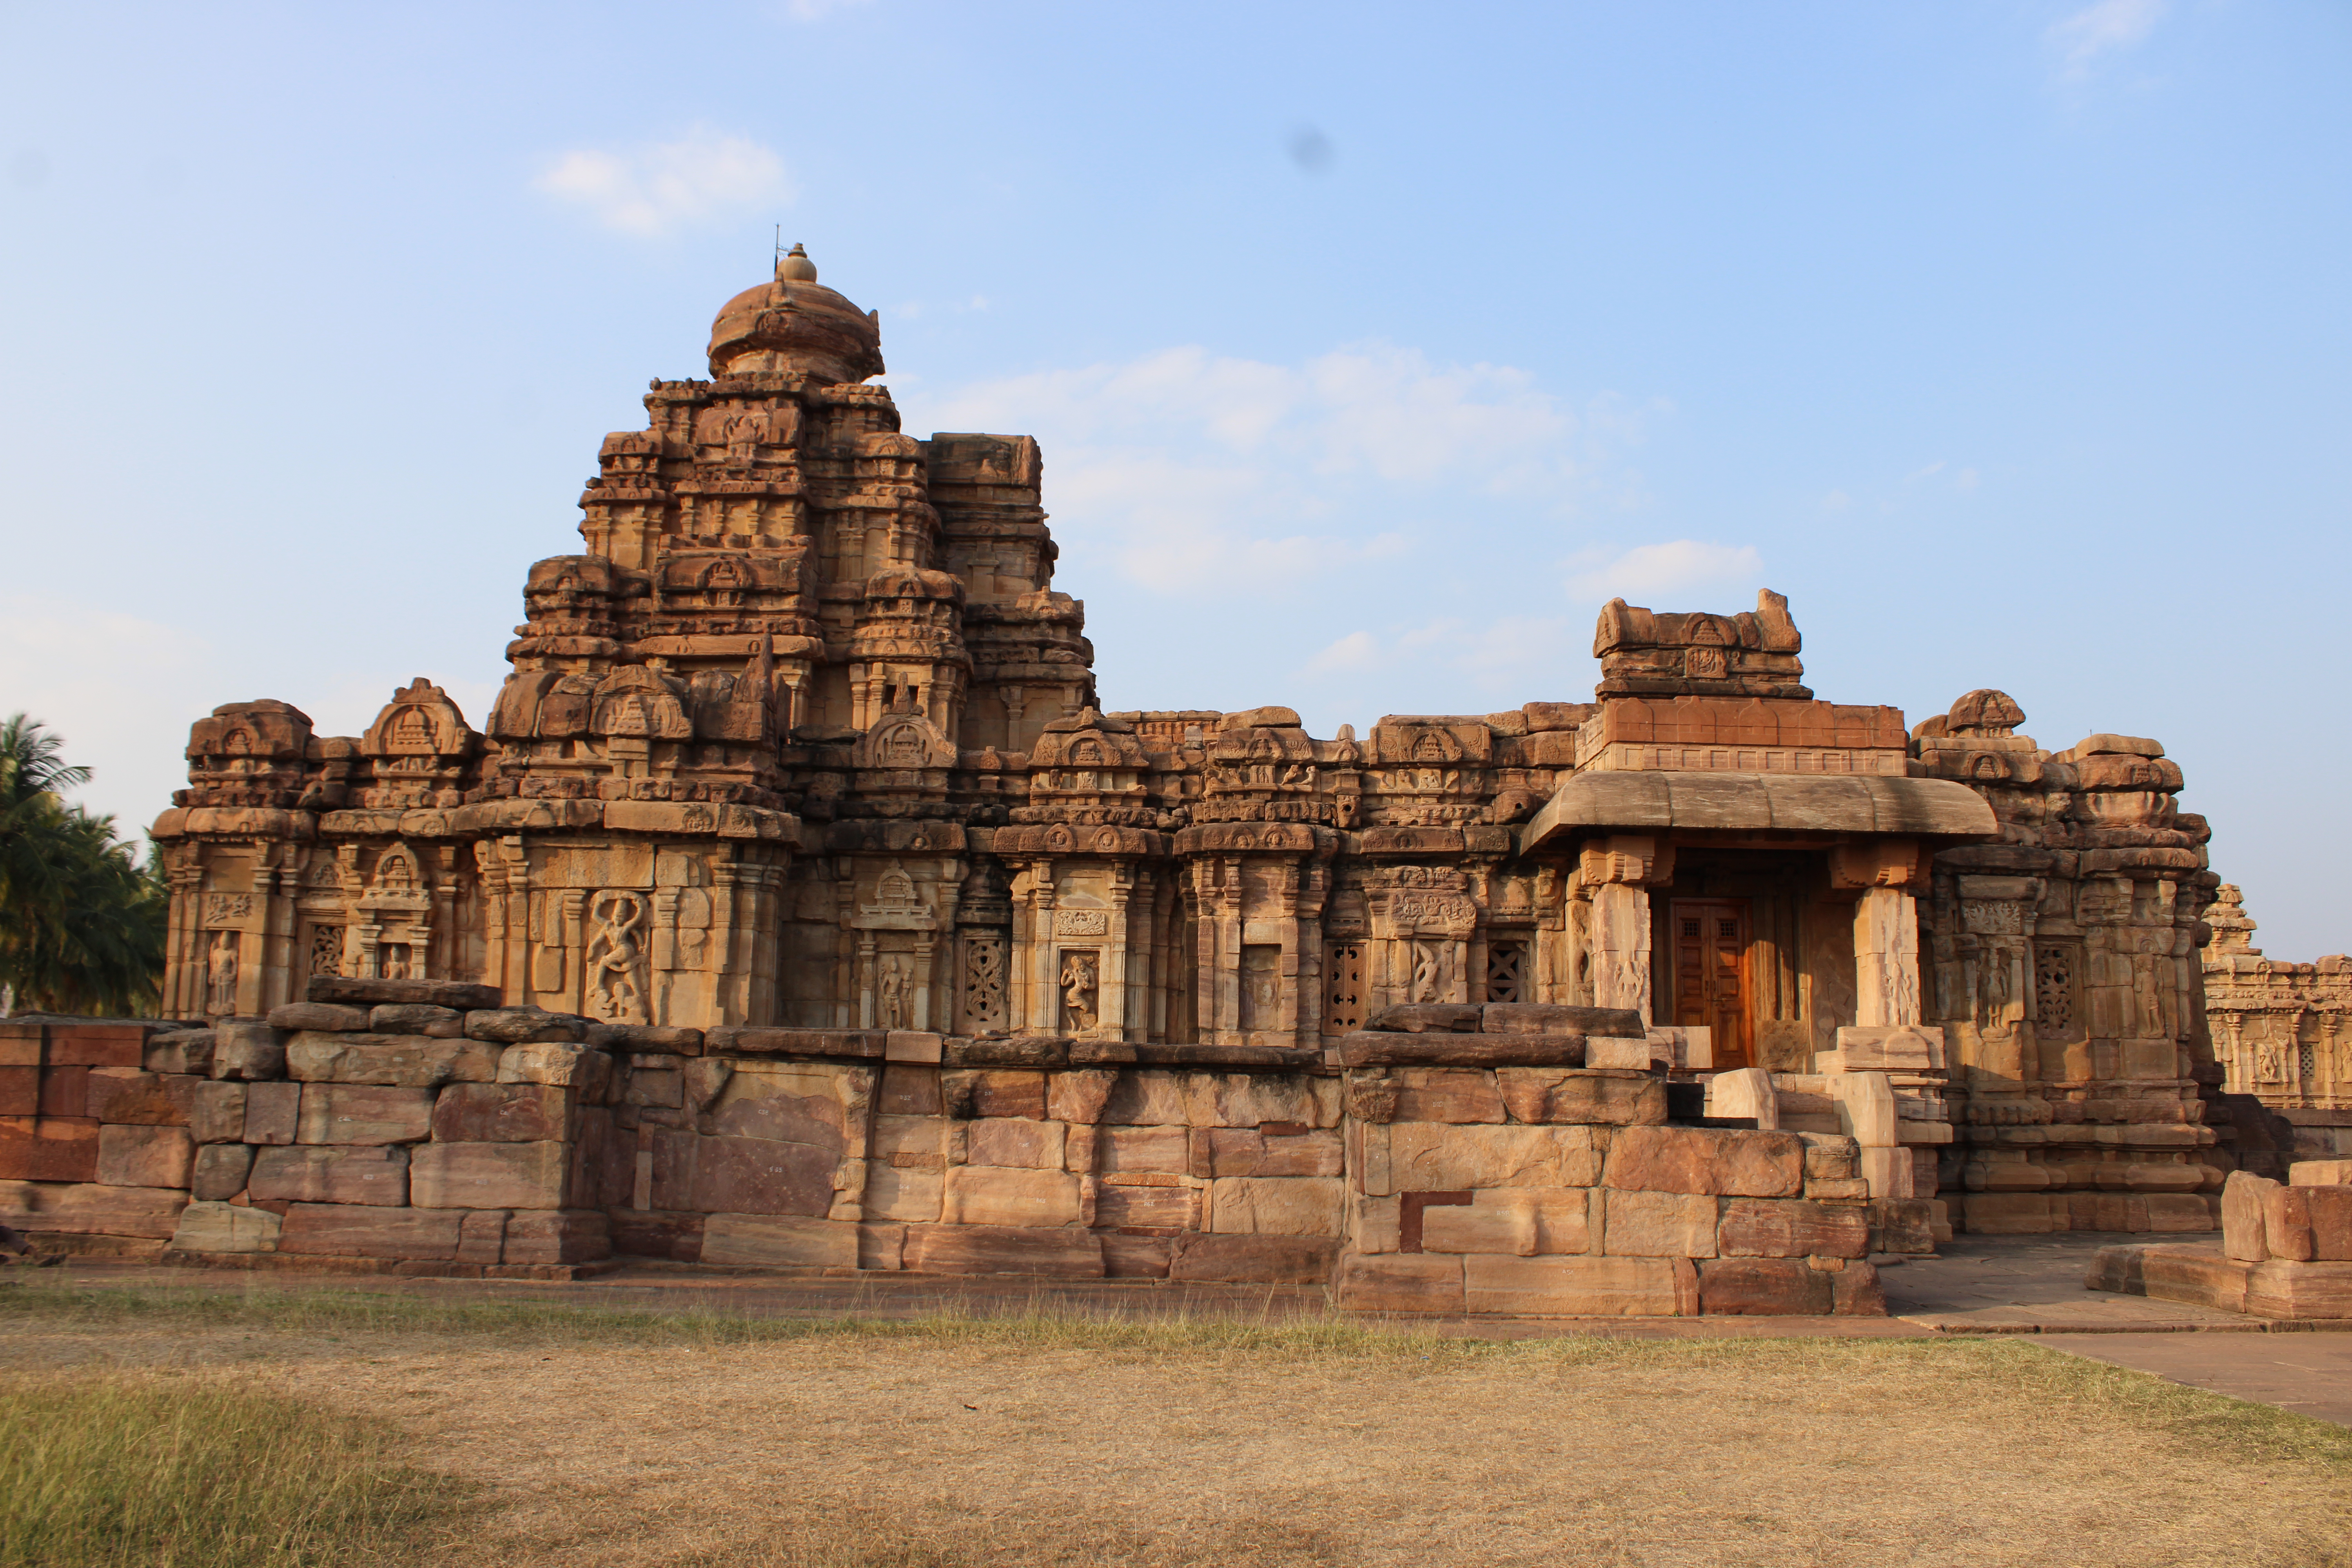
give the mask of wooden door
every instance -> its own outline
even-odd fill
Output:
[[[1744,1068],[1753,1064],[1751,1013],[1748,980],[1749,907],[1747,900],[1675,900],[1670,909],[1675,947],[1674,1020],[1677,1026],[1710,1027],[1715,1066],[1718,1068]]]

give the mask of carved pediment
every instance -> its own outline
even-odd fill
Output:
[[[856,768],[900,771],[952,768],[957,763],[957,751],[952,742],[927,716],[916,711],[902,710],[889,712],[860,737],[853,751],[853,763]]]
[[[457,705],[443,689],[420,677],[397,692],[362,737],[361,752],[373,757],[462,757],[469,751],[476,738]]]
[[[685,686],[648,666],[628,666],[608,675],[595,687],[589,729],[599,736],[682,741],[693,738],[694,728],[684,708]]]
[[[185,755],[192,760],[204,757],[248,757],[268,760],[298,760],[303,757],[311,733],[311,720],[291,705],[272,699],[223,705],[193,725]]]

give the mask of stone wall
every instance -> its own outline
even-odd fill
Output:
[[[2261,1128],[2243,1107],[2236,1109],[2252,1142],[2260,1140],[2276,1159],[2352,1157],[2352,960],[2339,953],[2303,963],[2268,958],[2250,940],[2258,924],[2246,914],[2239,889],[2224,884],[2206,918],[2214,936],[2202,963],[2206,1007],[2225,1094],[2250,1099],[2269,1114]]]
[[[1467,1006],[1468,1026],[1427,1032],[1424,1007],[1378,1017],[1347,1040],[1341,1065],[1268,1047],[1155,1047],[1041,1036],[976,1039],[911,1031],[629,1028],[497,1003],[488,989],[454,983],[320,978],[307,1001],[200,1029],[12,1022],[5,1039],[15,1116],[0,1125],[0,1217],[50,1245],[197,1262],[478,1277],[565,1277],[625,1258],[773,1268],[1336,1285],[1340,1305],[1365,1310],[1559,1315],[1883,1311],[1866,1256],[1875,1218],[1852,1137],[1670,1123],[1667,1073],[1633,1016],[1561,1007]]]

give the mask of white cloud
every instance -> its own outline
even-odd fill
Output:
[[[1402,558],[1433,537],[1462,527],[1464,511],[1507,506],[1520,516],[1564,518],[1594,490],[1601,448],[1637,440],[1646,411],[1612,402],[1580,412],[1538,386],[1528,372],[1496,364],[1437,365],[1414,350],[1377,342],[1347,347],[1291,366],[1215,355],[1198,346],[1163,350],[1124,363],[1044,372],[973,385],[913,413],[940,429],[1028,431],[1044,444],[1057,537],[1076,557],[1096,556],[1154,590],[1291,591],[1316,574]]]
[[[2165,0],[2099,0],[2052,25],[2045,36],[2048,42],[2062,53],[2064,75],[2076,78],[2085,75],[2101,57],[2116,50],[2130,48],[2145,41],[2166,10]]]
[[[788,206],[796,193],[780,155],[751,139],[697,123],[677,141],[648,144],[620,153],[576,149],[560,157],[534,181],[540,191],[586,208],[606,226],[642,237],[658,237],[699,221],[734,210]]]
[[[1570,559],[1567,590],[1572,598],[1591,601],[1596,605],[1620,595],[1633,598],[1749,584],[1762,574],[1760,553],[1752,546],[1734,546],[1686,539],[1636,546],[1612,556],[1591,552]]]

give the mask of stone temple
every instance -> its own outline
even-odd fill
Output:
[[[190,1257],[300,1252],[446,1271],[562,1268],[619,1256],[864,1268],[1332,1282],[1345,1305],[1513,1312],[1874,1311],[1871,1252],[1927,1251],[1953,1232],[2212,1230],[2239,1121],[2202,1011],[2207,825],[2175,809],[2182,774],[2155,741],[2105,733],[2048,751],[2007,694],[1976,689],[1908,731],[1896,708],[1817,700],[1780,595],[1737,614],[1602,607],[1594,697],[1480,714],[1399,715],[1318,739],[1289,710],[1117,711],[1097,693],[1081,604],[1055,588],[1038,444],[1024,436],[901,433],[873,316],[827,287],[798,249],[717,314],[705,379],[652,383],[646,428],[606,436],[582,505],[582,549],[530,566],[504,689],[478,729],[428,679],[401,687],[362,736],[325,737],[283,701],[232,702],[194,725],[188,787],[153,826],[173,885],[167,1034],[46,1025],[0,1142],[8,1207],[28,1229],[133,1238]]]

